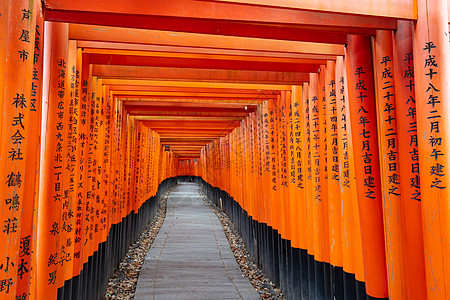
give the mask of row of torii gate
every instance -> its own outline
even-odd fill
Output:
[[[450,181],[448,167],[450,47],[449,42],[449,3],[445,0],[384,0],[336,1],[224,0],[86,1],[48,0],[44,1],[0,0],[0,184],[0,250],[0,299],[94,299],[102,297],[107,279],[144,226],[154,215],[159,196],[175,183],[177,176],[194,176],[203,183],[237,205],[251,227],[240,226],[266,237],[257,244],[271,243],[272,247],[263,254],[272,258],[259,261],[290,298],[335,298],[450,299]],[[280,269],[272,274],[273,260]],[[289,266],[298,261],[299,270]]]

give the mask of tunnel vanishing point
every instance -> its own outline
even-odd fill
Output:
[[[450,159],[450,89],[449,2],[445,0],[244,0],[74,0],[0,0],[0,299],[101,299],[104,295],[107,281],[143,228],[153,219],[160,197],[181,178],[197,182],[212,201],[222,207],[237,226],[253,259],[289,299],[450,299]]]

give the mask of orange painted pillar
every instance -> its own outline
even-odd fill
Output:
[[[58,107],[61,108],[58,117],[57,129],[59,129],[58,134],[62,135],[58,137],[59,141],[56,147],[56,154],[62,166],[61,170],[60,191],[61,198],[59,220],[59,238],[58,253],[57,257],[58,261],[57,278],[56,284],[58,289],[63,287],[66,279],[72,275],[71,262],[71,257],[68,251],[68,245],[67,240],[71,244],[69,237],[71,232],[71,226],[68,218],[70,203],[72,199],[72,194],[70,191],[70,172],[72,169],[69,164],[70,160],[67,153],[71,153],[69,147],[72,137],[72,128],[70,110],[70,106],[74,104],[71,102],[70,87],[70,64],[74,61],[69,62],[69,42],[67,36],[65,41],[66,45],[65,56],[63,60],[59,62],[58,79],[58,94],[59,98]]]
[[[100,136],[101,127],[100,122],[101,93],[101,80],[94,76],[92,76],[91,93],[91,116],[89,130],[89,138],[88,175],[87,177],[89,190],[86,199],[86,208],[89,209],[85,219],[89,219],[89,226],[87,238],[89,246],[88,255],[91,256],[98,250],[98,218],[97,214],[100,204],[100,200],[99,196],[101,185],[99,178],[101,173],[100,152],[100,148],[102,144]]]
[[[94,170],[96,188],[94,201],[95,205],[95,210],[93,211],[94,217],[94,252],[98,251],[100,246],[102,233],[101,232],[101,217],[104,201],[103,195],[104,191],[104,182],[101,180],[104,172],[103,165],[104,135],[105,127],[105,120],[104,115],[105,111],[103,106],[104,104],[104,98],[103,94],[104,90],[102,86],[102,79],[97,79],[96,92],[96,117],[94,123],[95,137],[94,144],[95,156],[94,160],[95,172]]]
[[[35,192],[33,196],[34,198],[34,212],[32,218],[33,221],[31,230],[32,236],[32,248],[34,253],[37,253],[37,235],[38,213],[38,207],[39,183],[40,179],[39,175],[40,165],[40,151],[35,149],[41,149],[41,134],[42,112],[43,78],[44,53],[43,49],[44,45],[44,20],[41,2],[37,2],[36,25],[33,64],[33,71],[32,80],[35,84],[32,83],[31,101],[35,102],[34,107],[30,108],[30,122],[33,122],[33,117],[37,116],[36,125],[37,132],[36,137],[39,142],[34,150],[34,154],[36,157],[36,162],[34,172],[36,174],[35,179],[34,188]],[[37,283],[36,279],[37,265],[37,255],[31,255],[31,266],[28,291],[29,295],[29,299],[34,299],[36,294],[36,287]],[[23,233],[22,236],[27,237]]]
[[[228,169],[229,159],[228,161],[229,153],[228,140],[229,136],[227,135],[223,137],[222,137],[220,141],[221,141],[222,160],[223,160],[222,166],[223,182],[223,189],[226,191],[230,190],[229,189],[229,178]],[[200,176],[201,164],[200,160],[198,160],[199,173],[198,176]],[[260,215],[260,206],[255,207],[258,211],[258,215]],[[257,201],[261,200],[258,197]]]
[[[127,188],[129,191],[127,194],[127,209],[124,215],[125,218],[129,213],[134,213],[138,209],[137,201],[135,193],[135,189],[138,185],[135,171],[136,165],[136,160],[139,155],[138,143],[139,144],[138,138],[140,127],[139,129],[139,124],[136,120],[134,116],[128,115],[129,129],[128,135],[127,154],[127,174],[128,178],[127,183]]]
[[[255,197],[257,202],[255,208],[258,212],[258,217],[257,221],[260,223],[266,223],[265,203],[263,194],[264,176],[265,169],[264,154],[264,133],[263,124],[262,105],[258,105],[255,114],[255,149],[257,157],[256,158],[255,165],[257,176],[256,182],[257,184],[255,191]],[[229,178],[228,173],[227,173],[225,178]],[[225,167],[227,167],[228,161],[226,162]]]
[[[128,135],[127,119],[128,119],[126,115],[122,100],[119,103],[120,128],[120,141],[118,147],[120,162],[122,166],[126,166],[127,157],[126,155],[127,133]],[[126,205],[126,180],[127,168],[123,167],[119,172],[119,186],[120,190],[119,195],[119,208],[116,219],[117,223],[121,222],[124,212]]]
[[[371,43],[370,38],[350,35],[346,58],[349,93],[349,102],[352,127],[352,134],[355,157],[355,168],[359,210],[360,214],[362,244],[367,295],[374,297],[383,298],[388,297],[386,267],[384,263],[386,259],[384,246],[383,218],[378,153],[377,126],[375,105],[374,84],[372,62]]]
[[[314,261],[315,250],[314,243],[314,218],[313,205],[314,197],[312,168],[311,133],[311,119],[310,92],[310,87],[309,83],[303,83],[303,102],[304,104],[302,113],[304,122],[305,140],[305,155],[303,161],[306,169],[305,176],[306,176],[305,181],[305,198],[307,218],[306,220],[307,224],[308,258],[308,291],[310,297],[315,297],[315,289],[314,284],[315,280]]]
[[[67,67],[68,24],[60,23],[45,23],[50,27],[46,30],[45,49],[51,49],[52,53],[48,69],[43,72],[49,72],[49,83],[44,83],[44,87],[48,86],[48,103],[46,107],[47,113],[45,131],[43,138],[41,165],[40,175],[41,179],[39,194],[38,235],[37,272],[37,283],[36,299],[56,299],[56,291],[62,281],[63,275],[60,268],[61,236],[61,210],[63,202],[63,160],[62,143],[65,138],[63,124],[66,87],[65,83]]]
[[[73,130],[77,133],[75,144],[76,148],[75,154],[77,161],[75,172],[75,198],[76,196],[74,235],[73,244],[74,242],[73,265],[73,277],[78,276],[82,270],[83,264],[82,256],[84,231],[85,231],[84,210],[86,198],[87,184],[88,139],[89,135],[88,130],[90,110],[90,100],[88,96],[88,87],[89,67],[87,55],[83,55],[81,49],[77,49],[77,60],[75,78],[76,83],[75,97],[78,101],[74,109],[78,112],[75,116],[76,121],[76,125]]]
[[[322,193],[321,208],[322,212],[320,218],[322,218],[323,233],[324,269],[324,294],[325,298],[331,297],[330,292],[331,294],[330,287],[334,286],[331,280],[330,265],[330,239],[329,235],[330,229],[330,209],[328,201],[328,172],[327,137],[327,100],[325,92],[326,92],[326,65],[321,65],[319,72],[319,87],[318,91],[319,99],[319,121],[321,146],[319,149],[322,169],[320,174],[321,178],[321,185]]]
[[[310,130],[312,170],[312,184],[313,188],[311,200],[313,209],[312,221],[313,223],[314,254],[315,264],[315,289],[316,297],[321,298],[325,298],[324,273],[324,266],[325,258],[324,241],[325,237],[324,226],[324,205],[323,201],[324,197],[323,184],[324,177],[322,172],[325,172],[324,159],[323,153],[325,150],[325,144],[321,137],[321,127],[322,102],[319,95],[319,74],[315,73],[310,74],[309,98],[310,120]]]
[[[239,129],[239,151],[240,155],[238,156],[239,162],[239,191],[238,193],[239,195],[238,199],[242,209],[246,209],[249,202],[244,191],[246,187],[245,185],[246,175],[246,159],[245,155],[246,151],[245,146],[245,133],[246,127],[245,120],[242,120]],[[216,157],[215,152],[215,148],[214,144],[212,149],[213,165],[213,170],[217,169],[216,165],[216,161],[214,158]],[[218,173],[214,172],[214,186],[216,186],[217,178],[217,174]]]
[[[400,169],[398,157],[397,120],[395,100],[394,64],[393,63],[392,32],[385,30],[378,30],[375,40],[374,47],[375,75],[379,141],[380,156],[381,188],[383,203],[385,234],[386,261],[389,295],[391,299],[402,298],[405,286],[404,275],[405,274],[403,242],[403,218],[401,206],[402,192],[400,186]]]
[[[233,151],[233,184],[233,199],[237,202],[239,202],[239,195],[238,191],[239,179],[239,165],[238,156],[239,150],[238,146],[239,130],[238,128],[235,128],[232,133],[232,137],[233,143],[232,147]],[[207,153],[207,158],[209,158],[208,164],[208,168],[211,168],[211,161],[209,147]],[[210,181],[211,181],[213,177],[211,173],[207,175]]]
[[[236,155],[237,155],[237,141],[238,131],[239,130],[235,129],[230,133],[231,144],[231,148],[230,148],[232,152],[231,161],[231,170],[232,176],[231,187],[232,185],[231,191],[232,191],[231,195],[235,201],[238,201],[237,196],[238,173],[238,169],[237,164],[238,163]],[[207,161],[207,171],[210,167],[210,163],[211,162]],[[208,172],[208,183],[210,179],[210,172]],[[207,159],[209,158],[208,156],[209,152],[206,152]]]
[[[320,144],[319,151],[320,155],[319,159],[321,160],[320,164],[321,188],[321,210],[322,212],[320,218],[322,218],[321,223],[323,227],[323,244],[324,262],[329,265],[330,261],[330,255],[329,230],[330,226],[328,196],[328,187],[327,144],[327,118],[325,88],[326,83],[325,78],[325,65],[321,65],[319,73],[318,91],[319,103],[318,101],[319,112]],[[324,287],[325,297],[329,297],[328,292],[331,285],[329,281],[330,277],[329,268],[324,264]]]
[[[336,100],[336,81],[335,77],[336,67],[336,62],[328,60],[326,65],[325,76],[326,120],[327,164],[328,185],[327,188],[328,193],[329,221],[329,241],[332,287],[332,293],[331,297],[343,298],[342,273],[342,252],[341,229],[341,209],[343,204],[340,195],[339,172],[338,137],[338,128]]]
[[[418,152],[415,96],[413,51],[412,46],[413,23],[409,21],[398,21],[397,29],[394,36],[393,50],[394,60],[395,99],[397,115],[398,157],[400,164],[400,186],[402,193],[402,206],[404,241],[405,277],[405,295],[410,299],[426,299],[425,261],[424,254],[420,187],[419,168],[415,168],[419,159]]]
[[[253,220],[258,220],[259,215],[257,206],[258,202],[257,193],[256,189],[257,185],[256,181],[258,177],[256,166],[256,162],[258,157],[256,145],[257,141],[255,137],[256,135],[256,117],[255,113],[251,113],[248,117],[250,121],[249,136],[250,134],[250,151],[249,156],[250,164],[249,187],[251,191],[252,205],[251,207],[252,215],[251,215]],[[223,155],[221,155],[221,173],[219,176],[220,179],[224,178],[222,171],[223,169]],[[221,146],[220,153],[223,154],[223,150]],[[223,184],[221,184],[221,188],[223,189]]]
[[[125,194],[123,211],[122,212],[122,219],[124,219],[134,208],[132,200],[133,184],[134,179],[132,175],[133,170],[132,168],[134,156],[134,148],[133,139],[135,138],[136,130],[135,125],[135,120],[134,116],[130,116],[124,111],[126,123],[125,127],[126,129],[126,133],[124,141],[125,145],[124,153],[125,151],[126,172],[124,178],[124,185],[126,190]]]
[[[250,156],[251,160],[250,188],[252,191],[252,208],[253,214],[252,216],[253,220],[259,220],[260,216],[259,211],[259,200],[258,193],[257,189],[259,184],[259,175],[258,168],[260,164],[258,160],[259,158],[257,131],[257,119],[256,112],[252,112],[249,117],[251,120],[251,152]],[[224,156],[222,155],[221,171],[224,169]],[[223,172],[220,176],[220,178],[225,178]],[[221,148],[221,153],[224,153],[223,148]],[[223,184],[222,187],[223,190]]]
[[[275,168],[277,181],[276,182],[276,189],[274,197],[273,216],[276,220],[278,233],[282,239],[285,237],[284,207],[282,204],[284,193],[284,189],[282,185],[282,176],[281,163],[282,165],[281,152],[282,129],[281,120],[281,95],[277,95],[277,99],[273,101],[274,107],[274,118],[275,134],[276,138],[274,142],[275,158]]]
[[[263,183],[264,181],[263,190],[263,199],[265,207],[265,214],[266,218],[265,221],[268,226],[273,228],[272,209],[272,203],[271,199],[272,195],[271,191],[273,186],[272,179],[272,168],[271,141],[272,135],[271,130],[270,117],[269,102],[265,101],[262,105],[262,110],[261,112],[263,120],[263,139],[264,147],[263,145],[264,153],[264,166]]]
[[[354,259],[354,253],[357,253],[356,246],[355,225],[358,214],[358,209],[353,207],[352,191],[351,186],[355,187],[355,183],[354,176],[350,176],[350,164],[353,164],[353,157],[350,157],[350,149],[352,145],[350,141],[351,136],[350,132],[348,108],[348,101],[345,92],[346,88],[344,70],[344,61],[342,55],[336,58],[336,98],[338,145],[339,169],[339,197],[342,201],[341,218],[341,232],[343,275],[343,285],[344,298],[356,298],[356,288],[355,275],[356,271]]]
[[[308,250],[307,227],[306,200],[306,191],[305,184],[307,177],[306,173],[307,169],[305,162],[306,154],[306,146],[305,122],[303,116],[305,97],[304,99],[305,92],[303,86],[293,86],[292,97],[291,101],[292,105],[292,123],[293,151],[294,157],[292,164],[294,191],[292,197],[296,203],[296,209],[295,213],[296,217],[291,219],[296,219],[296,225],[298,233],[298,248]]]
[[[147,189],[148,193],[152,196],[156,193],[154,187],[156,183],[155,164],[156,166],[157,155],[156,151],[153,150],[157,148],[160,150],[160,146],[156,145],[155,137],[158,134],[150,129],[148,129],[145,136],[146,140],[146,153],[144,157],[147,159],[147,166],[144,166],[144,168],[148,168],[147,170],[148,176],[146,184],[147,184]],[[143,203],[144,199],[141,199],[142,203]],[[142,188],[145,189],[145,187]]]
[[[157,180],[160,169],[159,167],[157,168],[154,166],[161,162],[160,156],[156,151],[161,151],[161,147],[158,142],[159,137],[158,133],[148,129],[147,134],[148,145],[145,150],[145,156],[147,156],[146,161],[144,159],[143,163],[147,162],[153,169],[145,169],[146,173],[144,175],[144,185],[142,188],[144,192],[147,192],[148,196],[153,195],[151,185],[152,180],[155,187],[155,195],[156,193],[156,189],[159,184],[158,180]],[[156,138],[154,145],[155,152],[151,154],[152,150],[149,146],[151,145],[150,140],[151,136]],[[141,201],[142,205],[144,203],[146,196],[143,196],[143,198]],[[156,173],[153,175],[154,169]],[[150,157],[152,161],[150,163]],[[143,167],[146,168],[146,166]]]
[[[37,180],[34,173],[28,173],[30,164],[36,161],[36,153],[29,153],[28,148],[34,146],[30,140],[30,110],[33,58],[36,15],[37,6],[31,1],[3,1],[0,7],[5,14],[0,21],[0,31],[3,35],[1,45],[5,48],[0,51],[0,69],[2,82],[0,86],[0,107],[1,111],[0,124],[1,133],[0,144],[0,178],[2,182],[2,187],[0,191],[1,203],[0,223],[2,227],[0,234],[2,242],[0,264],[0,281],[3,285],[0,292],[0,299],[15,299],[16,293],[28,295],[27,289],[21,281],[27,280],[31,269],[31,237],[29,237],[29,243],[25,252],[20,250],[27,242],[22,233],[29,235],[32,222],[34,197],[27,197],[26,183]],[[21,216],[25,216],[32,219],[24,221]]]
[[[23,267],[18,275],[18,284],[16,293],[16,297],[26,298],[31,296],[31,292],[35,293],[35,286],[36,256],[31,254],[30,249],[36,253],[36,234],[35,227],[37,223],[37,215],[36,215],[39,187],[39,176],[37,176],[39,168],[39,161],[40,152],[35,150],[40,148],[42,101],[43,67],[44,21],[41,9],[41,3],[37,1],[33,3],[35,40],[33,55],[28,58],[33,60],[33,71],[27,76],[31,77],[31,89],[29,110],[28,149],[26,171],[25,184],[30,192],[24,194],[23,206],[28,208],[22,212],[22,226],[21,230],[19,262]]]
[[[122,196],[120,214],[118,217],[118,223],[121,222],[128,212],[129,198],[129,189],[128,182],[129,178],[128,173],[129,175],[128,168],[128,159],[129,159],[127,150],[128,148],[128,138],[130,134],[129,127],[129,118],[123,106],[121,112],[123,134],[122,135],[120,148],[122,161],[121,165],[125,166],[121,172],[121,186]]]
[[[289,193],[287,184],[287,159],[286,136],[286,92],[282,91],[277,103],[278,129],[278,160],[279,184],[279,197],[278,199],[279,207],[280,229],[281,237],[286,240],[290,240],[290,235],[288,225],[289,223],[288,216],[286,213],[287,207],[286,207],[289,200]]]
[[[116,97],[112,97],[113,104],[112,109],[112,121],[114,129],[114,133],[112,136],[112,152],[111,161],[116,162],[120,162],[119,150],[120,132],[119,109],[119,102]],[[117,168],[117,163],[111,164],[112,170],[111,174],[110,187],[111,202],[110,213],[110,226],[116,224],[116,214],[119,206],[118,197],[117,198],[118,192],[116,188],[119,186],[119,168]]]
[[[290,258],[290,250],[292,242],[292,237],[290,229],[290,199],[288,181],[288,166],[287,162],[288,158],[287,138],[287,103],[290,102],[290,91],[281,91],[278,106],[279,136],[278,140],[279,142],[279,153],[280,191],[279,198],[282,227],[280,245],[279,243],[280,255],[279,253],[280,261],[280,285],[282,288],[287,286],[290,274],[289,273],[291,265]]]
[[[255,208],[257,216],[257,220],[259,223],[263,223],[264,215],[264,204],[262,200],[262,194],[261,189],[263,182],[263,172],[262,147],[262,129],[261,110],[260,112],[261,106],[258,106],[254,114],[254,143],[255,151],[254,170],[256,177],[254,182],[255,202]],[[224,167],[225,169],[225,178],[229,178],[226,173],[227,159],[227,153],[224,148],[225,158],[225,163]],[[224,147],[226,144],[224,142]]]
[[[251,142],[250,139],[251,123],[248,117],[243,120],[242,124],[244,125],[242,133],[243,141],[242,153],[243,167],[243,178],[242,185],[243,183],[242,193],[246,203],[245,207],[243,207],[250,216],[253,215],[252,206],[252,193],[250,185],[251,161],[251,151],[250,147]],[[218,186],[220,181],[219,168],[220,170],[220,157],[218,154],[219,151],[216,139],[213,143],[215,153],[212,155],[215,159],[216,181],[216,186]]]
[[[300,208],[299,210],[300,203],[299,192],[297,195],[297,185],[296,166],[296,155],[295,132],[296,132],[294,120],[298,122],[299,115],[297,110],[298,108],[298,102],[295,102],[295,98],[300,98],[298,94],[300,90],[300,96],[301,94],[301,88],[297,87],[292,87],[292,95],[286,104],[288,109],[287,120],[287,129],[286,133],[287,139],[287,169],[288,175],[289,197],[290,221],[289,226],[291,233],[292,240],[291,245],[293,248],[300,249],[300,245],[299,236],[300,222],[305,221],[300,218]],[[297,150],[301,158],[300,145]],[[294,113],[297,113],[297,117],[295,117]],[[299,182],[300,186],[303,182]],[[297,132],[302,132],[297,129]]]
[[[348,142],[347,147],[349,166],[349,172],[351,180],[350,183],[350,192],[353,209],[353,213],[354,243],[354,252],[353,250],[355,267],[356,288],[359,294],[365,294],[365,276],[363,258],[361,231],[361,226],[359,208],[357,188],[355,171],[354,154],[354,149],[353,142],[349,100],[348,92],[347,73],[345,66],[343,69],[343,82],[342,82],[344,89],[343,93],[346,100],[344,104],[344,112],[346,115],[346,129]],[[344,66],[346,65],[344,55]]]
[[[308,105],[309,113],[310,143],[311,176],[311,194],[308,200],[309,200],[311,207],[311,227],[313,232],[311,236],[313,241],[314,257],[316,261],[323,261],[323,244],[320,242],[323,236],[323,232],[319,229],[318,216],[318,203],[320,195],[317,194],[320,187],[320,172],[317,172],[317,168],[320,162],[318,158],[318,151],[320,139],[319,134],[320,131],[319,126],[319,120],[318,116],[319,112],[317,104],[318,100],[318,74],[310,74]]]
[[[102,142],[102,146],[100,149],[100,159],[99,163],[101,167],[101,173],[99,177],[99,180],[101,184],[100,197],[99,221],[99,243],[102,243],[106,241],[108,232],[107,229],[107,212],[109,205],[108,183],[109,179],[109,151],[110,146],[109,135],[110,128],[108,122],[110,114],[109,89],[106,85],[102,85],[102,95],[101,116],[101,120],[103,127],[101,133]]]
[[[73,276],[74,252],[75,246],[74,242],[75,236],[74,225],[75,227],[74,216],[74,212],[76,208],[75,180],[76,158],[75,154],[74,131],[75,115],[74,117],[75,101],[76,62],[77,56],[76,42],[72,40],[68,42],[68,53],[65,82],[66,86],[65,93],[65,99],[63,125],[64,131],[63,144],[63,178],[62,183],[63,189],[60,222],[61,245],[59,257],[60,263],[60,273],[64,274],[60,286],[61,288],[66,280],[70,280]]]
[[[110,190],[111,168],[111,157],[112,139],[111,135],[113,134],[112,122],[111,121],[113,117],[112,112],[112,100],[110,97],[109,86],[103,86],[103,95],[104,99],[103,108],[104,114],[103,118],[104,122],[104,142],[102,162],[103,164],[103,172],[101,181],[104,185],[102,191],[103,194],[101,196],[102,208],[100,212],[101,216],[100,222],[101,228],[101,242],[105,242],[108,237],[110,227],[109,212],[111,204]]]
[[[83,63],[81,76],[82,80],[82,99],[86,94],[87,100],[87,108],[88,112],[86,118],[87,133],[86,134],[86,149],[85,158],[86,162],[85,187],[85,196],[83,204],[83,213],[82,248],[82,264],[88,262],[89,257],[92,253],[92,239],[93,223],[91,214],[92,208],[92,199],[93,195],[92,190],[92,175],[93,169],[92,158],[93,128],[93,124],[92,119],[95,118],[95,113],[92,112],[93,107],[91,106],[95,105],[94,97],[92,88],[94,85],[92,74],[92,68],[89,64],[88,59],[89,59],[88,55],[82,55]]]
[[[132,137],[132,144],[130,152],[134,154],[134,156],[130,162],[130,177],[131,175],[130,190],[131,188],[130,200],[132,204],[132,210],[136,214],[138,210],[140,205],[140,200],[142,196],[142,187],[140,184],[144,177],[143,162],[146,158],[144,154],[145,148],[145,143],[147,140],[145,136],[147,134],[144,131],[142,123],[135,121],[134,124],[135,132]]]
[[[230,148],[230,134],[229,134],[224,137],[224,150],[226,154],[226,163],[225,167],[226,179],[226,188],[227,192],[230,191],[231,182],[230,167],[230,157],[231,153]],[[200,161],[201,167],[204,170],[203,161]]]
[[[146,189],[144,185],[146,181],[146,168],[144,164],[149,162],[149,157],[146,157],[148,146],[148,144],[151,140],[152,133],[148,129],[144,127],[142,123],[135,119],[134,124],[135,132],[132,138],[132,149],[131,147],[132,158],[130,167],[130,171],[132,189],[136,191],[136,194],[132,193],[130,197],[130,200],[132,204],[132,208],[131,213],[136,214],[142,202],[142,200]],[[153,167],[154,160],[156,159],[154,153],[152,153],[151,162],[149,168]],[[151,174],[156,177],[154,181],[158,181],[157,174]],[[139,174],[135,171],[139,168]]]
[[[288,246],[292,247],[292,242],[296,243],[297,235],[297,229],[294,234],[292,231],[291,220],[295,216],[293,212],[296,210],[296,203],[290,200],[289,173],[289,127],[291,127],[290,121],[292,117],[292,107],[291,105],[292,91],[285,91],[284,108],[284,140],[282,152],[283,164],[282,163],[283,171],[285,196],[284,199],[284,207],[285,219],[287,235],[286,235],[289,242]]]
[[[338,144],[338,128],[337,119],[336,96],[336,82],[335,77],[336,61],[327,61],[325,73],[325,88],[326,108],[326,137],[328,186],[329,212],[330,227],[329,230],[330,252],[330,262],[333,266],[342,267],[341,235],[341,208],[339,180],[339,167]]]
[[[278,184],[277,163],[277,150],[278,146],[276,142],[278,137],[277,131],[276,120],[276,109],[275,105],[273,101],[268,101],[269,125],[269,130],[270,134],[269,138],[270,152],[270,177],[271,181],[270,188],[271,186],[270,195],[270,203],[269,211],[271,215],[273,229],[279,231],[280,227],[279,217],[277,208],[278,204],[276,200],[277,198],[277,193],[279,188]]]
[[[299,250],[298,254],[300,262],[300,282],[295,283],[300,289],[302,297],[307,298],[309,294],[308,291],[308,271],[307,264],[308,238],[307,193],[308,187],[306,186],[307,178],[307,162],[305,118],[303,118],[305,102],[305,95],[307,95],[303,86],[293,86],[291,103],[292,109],[292,129],[293,149],[289,150],[293,152],[293,158],[291,155],[291,170],[293,189],[293,194],[291,194],[291,200],[295,202],[295,210],[291,219],[291,224],[296,227],[298,242],[296,246]]]
[[[121,173],[122,191],[122,202],[119,220],[118,219],[118,223],[120,223],[128,213],[130,192],[131,192],[129,173],[129,164],[130,156],[129,158],[130,136],[132,135],[130,118],[126,112],[125,108],[123,108],[122,115],[122,122],[123,130],[122,143],[120,147],[122,155],[122,164],[124,167]]]
[[[161,148],[160,137],[158,133],[154,132],[156,134],[154,135],[155,141],[155,145],[153,151],[155,151],[157,159],[155,164],[154,167],[155,173],[156,175],[161,168],[161,167],[159,163],[160,162],[159,158],[161,154],[160,152]],[[159,183],[156,180],[153,194],[156,195],[158,188]]]
[[[239,189],[238,189],[240,177],[239,174],[239,162],[238,158],[239,148],[238,142],[239,134],[239,130],[237,127],[233,132],[232,134],[233,138],[233,172],[234,176],[233,185],[233,197],[235,201],[239,203]],[[208,148],[207,157],[209,158],[208,167],[209,168],[211,168],[211,161],[210,148]],[[214,178],[212,173],[210,172],[209,176],[208,176],[210,181],[212,182],[213,178]]]
[[[418,19],[414,29],[414,71],[417,117],[417,133],[420,171],[420,187],[422,203],[422,210],[425,257],[427,299],[442,299],[450,297],[450,202],[450,176],[448,163],[450,126],[447,114],[450,110],[449,92],[450,72],[450,57],[448,23],[448,1],[438,0],[431,2],[419,0],[417,4]]]

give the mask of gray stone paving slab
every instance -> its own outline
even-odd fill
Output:
[[[180,183],[170,194],[167,201],[167,211],[165,220],[147,255],[139,276],[135,296],[136,300],[149,299],[175,300],[184,299],[238,299],[253,300],[259,299],[259,295],[241,271],[233,255],[219,220],[209,207],[205,205],[198,192],[199,188],[196,183]]]

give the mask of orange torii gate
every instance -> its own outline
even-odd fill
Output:
[[[182,176],[193,176],[212,200],[221,204],[237,226],[253,258],[290,299],[443,299],[450,298],[450,237],[448,151],[448,86],[450,70],[448,1],[400,0],[325,1],[236,0],[76,1],[58,0],[34,1],[0,0],[0,174],[2,256],[0,260],[0,299],[101,299],[108,279],[130,245],[155,213],[159,197]]]

